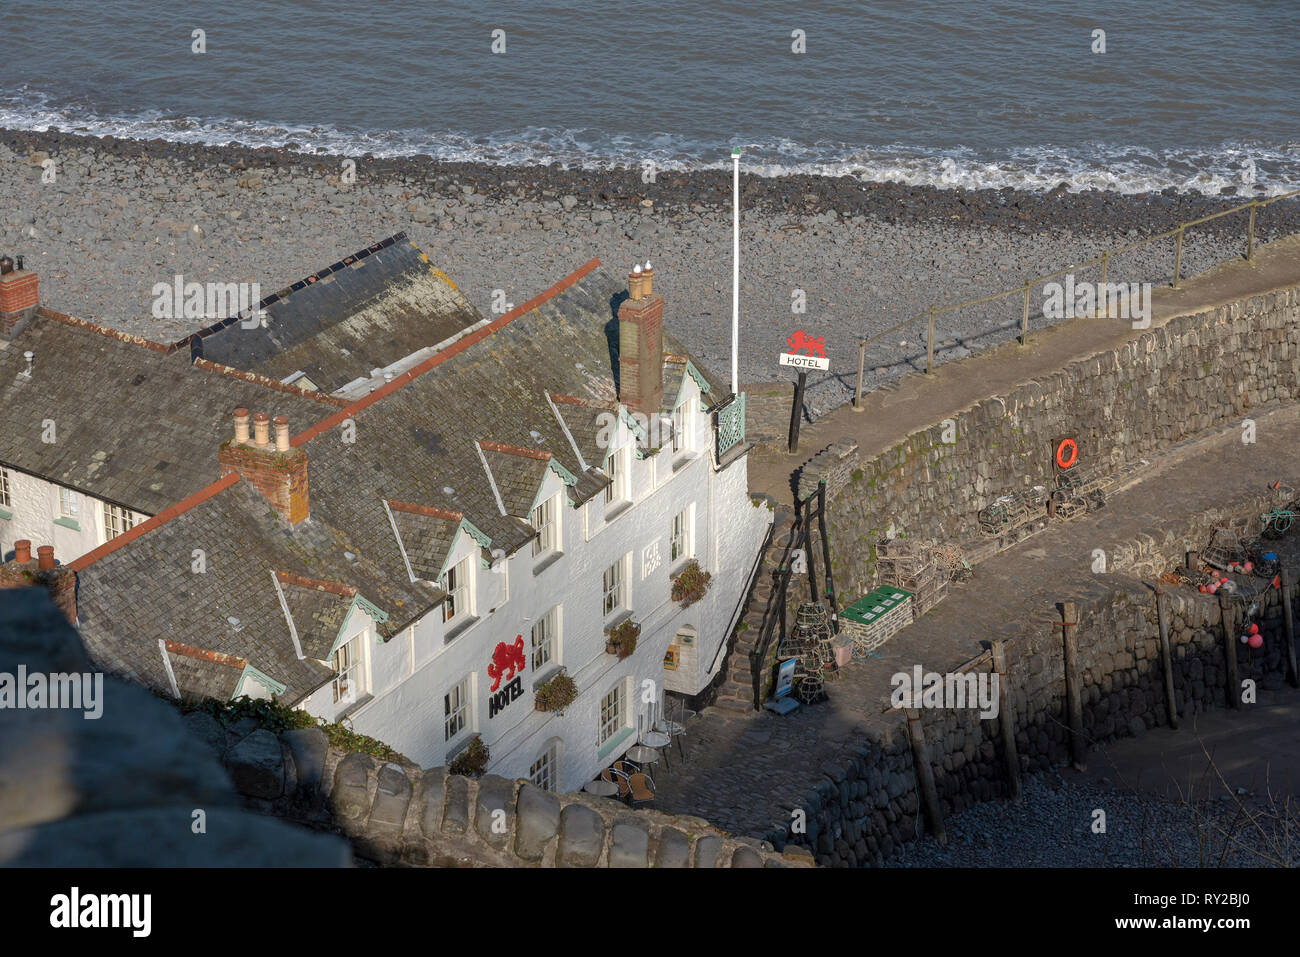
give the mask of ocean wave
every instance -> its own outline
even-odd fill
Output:
[[[1040,146],[1006,149],[998,156],[968,148],[932,149],[900,144],[863,147],[837,143],[802,143],[786,138],[700,143],[664,131],[635,138],[588,128],[559,130],[533,126],[482,134],[412,130],[365,130],[142,112],[131,115],[105,115],[50,103],[26,89],[0,94],[0,127],[41,132],[50,130],[137,140],[159,139],[192,145],[239,145],[249,148],[292,146],[303,152],[386,158],[427,155],[439,161],[509,166],[554,164],[589,169],[624,167],[643,168],[647,161],[663,172],[731,168],[730,147],[741,147],[745,172],[770,177],[803,174],[854,177],[864,182],[888,182],[953,189],[1012,188],[1043,192],[1064,184],[1072,192],[1095,189],[1126,194],[1155,192],[1171,187],[1180,192],[1217,195],[1230,188],[1243,195],[1270,196],[1300,188],[1300,141],[1283,144],[1242,143],[1160,150],[1131,146]]]

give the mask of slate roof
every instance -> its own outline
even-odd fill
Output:
[[[338,608],[294,594],[291,609],[305,658],[299,659],[273,577],[278,572],[329,582],[345,582],[391,617],[376,630],[386,638],[440,601],[443,592],[394,572],[395,545],[376,561],[344,532],[317,515],[290,528],[262,495],[242,480],[234,480],[215,494],[78,570],[78,617],[86,648],[98,665],[159,689],[170,687],[157,642],[161,638],[240,658],[286,686],[286,697],[292,702],[330,680],[332,672],[325,662],[335,633],[325,637]],[[203,550],[205,571],[197,575],[191,568],[193,549]],[[193,679],[202,682],[205,677],[194,669]],[[287,602],[296,586],[285,588]]]
[[[0,463],[145,514],[154,514],[212,483],[219,475],[217,446],[232,434],[231,412],[241,406],[289,417],[291,429],[303,428],[336,410],[336,404],[193,365],[184,352],[169,352],[165,346],[103,330],[89,322],[56,318],[57,314],[42,312],[0,355]],[[54,442],[42,441],[46,420],[53,420]],[[34,353],[31,377],[26,376],[25,350]]]
[[[427,257],[401,233],[359,252],[262,300],[266,325],[245,330],[239,321],[226,320],[196,334],[191,340],[191,351],[208,359],[282,380],[302,371],[319,390],[330,393],[358,378],[369,378],[374,369],[383,368],[427,346],[437,345],[483,321],[483,317],[444,274],[429,264]]]
[[[625,293],[624,283],[593,261],[547,291],[411,368],[384,386],[295,434],[291,444],[307,453],[310,518],[291,528],[247,482],[231,478],[150,527],[140,527],[78,562],[83,632],[104,665],[161,688],[158,636],[245,658],[251,666],[285,684],[290,702],[330,679],[323,659],[298,657],[272,575],[286,573],[350,587],[388,616],[378,632],[391,636],[436,606],[446,593],[408,575],[402,546],[417,577],[433,579],[440,572],[463,517],[488,547],[513,553],[537,535],[524,518],[549,468],[565,479],[569,503],[578,506],[608,485],[595,444],[597,415],[614,409],[618,304]],[[316,596],[296,595],[289,610],[301,639],[321,654],[339,607]],[[670,412],[685,374],[685,362],[666,363],[664,413]],[[208,573],[192,575],[189,562],[194,548],[206,550]],[[710,381],[709,403],[722,400],[721,387]],[[681,345],[665,334],[666,351],[682,354]],[[354,441],[343,441],[340,427],[350,422]],[[581,461],[565,429],[583,451]]]

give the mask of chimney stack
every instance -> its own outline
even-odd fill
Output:
[[[75,625],[77,616],[76,601],[76,573],[66,566],[55,565],[53,546],[43,545],[37,549],[38,561],[32,561],[30,540],[19,540],[14,543],[15,556],[13,560],[0,565],[0,589],[32,586],[45,588],[54,604],[63,612],[69,623]]]
[[[631,411],[652,415],[659,412],[663,397],[662,299],[652,288],[653,272],[648,261],[643,268],[637,264],[630,273],[628,297],[618,307],[619,338],[619,400]]]
[[[35,315],[38,303],[38,278],[36,272],[23,269],[21,256],[17,267],[8,255],[0,258],[0,339],[9,340],[15,338]]]
[[[254,440],[250,444],[248,440],[248,409],[235,409],[235,438],[220,445],[218,456],[222,476],[235,472],[260,492],[292,526],[308,518],[309,512],[307,456],[303,449],[293,449],[290,444],[288,419],[282,415],[275,418],[275,442],[271,443],[269,434],[270,418],[264,411],[253,414]]]

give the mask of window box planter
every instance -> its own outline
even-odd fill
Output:
[[[639,624],[628,619],[606,630],[607,638],[606,652],[617,656],[621,659],[628,657],[634,652],[641,628]]]
[[[701,599],[706,593],[710,585],[711,573],[701,570],[698,561],[691,559],[673,581],[671,594],[672,600],[681,603],[682,607],[687,607]]]
[[[448,767],[448,771],[453,774],[465,775],[477,778],[484,772],[489,759],[489,751],[479,735],[475,735],[468,744],[451,762]]]
[[[536,711],[561,713],[579,696],[576,682],[562,670],[557,675],[540,685],[535,691],[534,703]]]

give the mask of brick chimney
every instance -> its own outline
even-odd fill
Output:
[[[0,565],[0,589],[24,587],[38,587],[46,589],[52,601],[63,612],[69,623],[75,625],[77,617],[76,594],[76,573],[66,566],[56,565],[53,546],[43,545],[37,549],[38,559],[32,560],[31,540],[19,540],[14,543],[15,556],[13,560]]]
[[[253,434],[249,436],[249,410],[241,408],[234,410],[235,437],[220,446],[218,455],[222,476],[235,472],[260,492],[292,526],[309,517],[307,453],[290,447],[288,419],[283,416],[275,418],[275,441],[270,438],[270,420],[266,413],[259,412],[252,416]]]
[[[8,340],[18,335],[35,314],[38,302],[38,278],[36,272],[22,268],[22,257],[18,257],[17,264],[7,255],[0,258],[0,338]]]
[[[663,396],[662,299],[652,288],[653,271],[648,261],[644,267],[637,265],[628,276],[628,298],[621,303],[618,310],[619,340],[619,399],[629,410],[649,415],[660,411]]]

